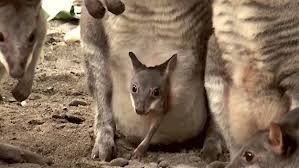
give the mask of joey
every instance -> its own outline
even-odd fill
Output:
[[[171,96],[170,83],[171,74],[175,68],[177,56],[176,54],[169,59],[165,62],[159,65],[152,67],[148,67],[141,63],[137,58],[133,52],[129,52],[130,57],[134,68],[133,75],[130,86],[131,90],[130,94],[133,107],[135,112],[143,117],[149,117],[149,128],[144,139],[143,140],[134,151],[133,158],[138,158],[142,157],[145,153],[147,149],[152,138],[159,127],[159,126],[162,121],[164,116],[168,111],[170,107]]]

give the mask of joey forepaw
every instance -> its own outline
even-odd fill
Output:
[[[143,145],[139,145],[134,151],[132,156],[132,160],[133,159],[141,160],[142,157],[144,157],[145,153],[146,155],[147,147]]]

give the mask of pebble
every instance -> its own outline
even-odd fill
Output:
[[[31,120],[27,123],[34,125],[41,125],[45,123],[44,121],[38,120]]]
[[[84,94],[83,93],[79,91],[72,91],[74,92],[70,95],[76,96],[80,96]]]
[[[200,162],[201,160],[201,158],[197,156],[190,156],[189,159],[191,162]]]
[[[121,158],[117,158],[115,159],[110,162],[110,166],[116,166],[123,167],[129,164],[129,161],[127,159]]]
[[[54,92],[54,87],[50,87],[46,88],[46,92],[45,90],[46,93],[50,93],[50,94]]]
[[[87,102],[80,100],[74,100],[70,102],[69,105],[70,106],[77,106],[78,108],[79,105],[84,106],[88,105],[87,104]]]
[[[69,122],[77,124],[80,124],[86,120],[83,118],[81,118],[77,116],[71,115],[73,114],[66,113],[66,114],[62,116]]]
[[[164,160],[160,162],[159,165],[160,168],[165,168],[169,167],[169,162]]]
[[[150,162],[152,163],[149,163],[149,167],[152,168],[158,168],[158,164],[154,162]]]
[[[62,119],[67,121],[68,122],[76,124],[83,124],[81,123],[85,121],[85,119],[83,118],[81,118],[77,116],[71,115],[73,114],[66,113],[65,114],[57,115],[56,114],[52,115],[52,118],[57,119]]]
[[[28,104],[27,103],[26,101],[23,101],[19,104],[22,104],[20,105],[24,107]]]

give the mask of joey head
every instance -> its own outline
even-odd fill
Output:
[[[145,117],[150,117],[149,129],[144,139],[134,151],[133,156],[135,158],[139,158],[144,155],[147,149],[152,138],[159,127],[165,114],[169,109],[169,104],[171,100],[170,76],[174,69],[176,65],[177,54],[175,54],[169,59],[165,62],[159,65],[152,67],[148,67],[141,63],[138,59],[133,52],[129,52],[130,57],[133,65],[133,75],[130,86],[131,90],[130,96],[131,96],[132,105],[136,113]]]

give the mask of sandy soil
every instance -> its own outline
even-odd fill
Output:
[[[113,167],[108,163],[90,160],[90,155],[93,144],[93,134],[92,130],[93,122],[92,98],[88,95],[85,83],[84,70],[79,44],[74,44],[68,45],[63,42],[63,34],[75,26],[68,23],[50,22],[49,27],[48,34],[44,51],[44,57],[38,65],[37,69],[32,93],[23,105],[15,101],[10,93],[15,81],[9,80],[4,80],[0,88],[0,92],[4,98],[0,103],[0,142],[9,143],[38,153],[53,160],[53,164],[48,167],[66,168]],[[157,146],[151,147],[146,157],[142,161],[132,160],[124,167],[131,168],[181,167],[179,168],[206,167],[200,157],[200,140],[194,140],[186,144],[173,145],[166,147]],[[128,154],[134,149],[133,145],[127,143],[120,135],[117,141],[118,153],[118,157],[128,157]],[[0,167],[6,167],[25,168],[30,167],[35,168],[39,168],[39,165],[31,164],[13,164],[1,163]],[[70,104],[77,100],[84,104],[77,106],[73,106]]]

